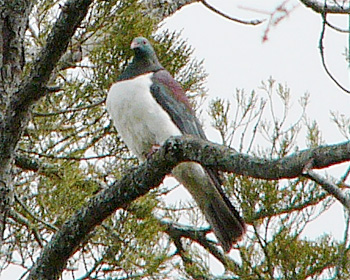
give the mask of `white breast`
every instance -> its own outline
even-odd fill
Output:
[[[120,81],[112,85],[109,91],[106,102],[107,110],[110,115],[119,134],[128,147],[139,159],[144,160],[146,155],[150,152],[153,145],[161,145],[171,136],[181,135],[180,131],[172,121],[170,117],[167,113],[155,100],[150,92],[150,87],[152,83],[151,78],[154,73],[149,73],[129,80]]]

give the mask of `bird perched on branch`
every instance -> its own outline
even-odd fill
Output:
[[[108,111],[119,134],[130,150],[142,161],[146,159],[171,136],[192,135],[199,138],[206,139],[203,129],[193,110],[185,93],[179,83],[175,81],[169,72],[161,65],[151,44],[146,38],[138,37],[132,41],[131,46],[135,54],[133,60],[110,88],[106,102]],[[237,211],[223,192],[217,170],[206,168],[195,162],[183,162],[173,169],[172,174],[190,193],[212,228],[224,251],[229,251],[234,243],[238,241],[246,231],[245,223]]]

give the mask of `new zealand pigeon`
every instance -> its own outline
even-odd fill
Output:
[[[161,65],[151,44],[146,38],[138,37],[131,42],[131,47],[134,51],[135,55],[132,61],[111,87],[108,94],[106,103],[108,111],[118,132],[130,150],[142,161],[146,160],[155,148],[161,146],[170,136],[191,135],[206,139],[204,132],[192,109],[188,99],[179,83],[175,81],[169,72]],[[245,223],[222,190],[218,172],[212,169],[202,167],[199,163],[186,162],[180,164],[173,169],[172,173],[175,178],[186,187],[207,219],[224,250],[229,251],[234,243],[238,241],[246,231]]]

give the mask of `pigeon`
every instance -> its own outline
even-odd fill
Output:
[[[131,44],[131,48],[134,52],[134,57],[125,70],[111,86],[107,96],[106,103],[107,110],[117,131],[130,151],[136,155],[141,162],[147,160],[171,136],[189,135],[203,139],[207,139],[200,123],[182,87],[161,64],[150,42],[145,37],[136,37]],[[211,168],[204,167],[198,163],[192,162],[182,162],[172,170],[172,174],[189,192],[210,225],[224,251],[229,252],[234,244],[240,240],[246,231],[246,225],[243,219],[225,194],[221,186],[221,181],[218,171]]]

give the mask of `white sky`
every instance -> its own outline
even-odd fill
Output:
[[[195,49],[195,56],[199,59],[205,59],[205,68],[209,74],[207,85],[210,97],[220,97],[229,98],[236,88],[243,88],[248,92],[259,87],[261,81],[265,81],[271,76],[278,82],[287,84],[296,100],[306,92],[310,92],[311,102],[308,112],[310,117],[315,118],[320,125],[325,139],[329,142],[344,141],[334,126],[330,126],[330,110],[346,113],[350,99],[350,95],[343,92],[330,80],[322,67],[318,47],[321,25],[320,17],[300,4],[285,20],[270,30],[268,42],[262,43],[262,37],[266,27],[266,23],[256,26],[250,26],[234,23],[215,14],[200,4],[195,4],[184,8],[166,21],[165,27],[177,30],[182,30],[182,35]],[[348,39],[346,35],[328,31],[325,38],[326,58],[330,69],[344,86],[349,86],[348,77],[348,69],[343,55]],[[269,17],[237,8],[242,2],[245,7],[251,7],[268,12],[273,10],[281,0],[275,0],[261,1],[257,0],[233,1],[227,1],[211,0],[210,3],[226,13],[239,18],[250,19],[261,19]],[[348,20],[346,16],[336,16],[331,22],[346,29]],[[297,4],[296,0],[290,2]]]
[[[205,59],[205,68],[209,75],[207,84],[209,99],[217,97],[230,99],[236,88],[244,88],[247,93],[256,89],[271,76],[279,83],[287,84],[291,91],[295,107],[298,107],[298,99],[307,91],[310,95],[310,103],[307,111],[309,118],[317,120],[324,140],[327,144],[343,142],[344,138],[330,119],[330,111],[337,111],[349,116],[350,95],[339,89],[330,79],[322,67],[318,46],[322,22],[320,16],[295,1],[289,1],[292,6],[296,5],[296,9],[275,27],[271,28],[268,41],[262,44],[262,38],[267,26],[266,22],[256,27],[234,23],[215,14],[200,4],[191,5],[183,9],[167,20],[165,27],[176,30],[182,30],[182,35],[195,49],[195,56],[199,59]],[[342,85],[349,89],[349,70],[343,55],[348,43],[348,35],[335,32],[328,29],[324,41],[326,59],[329,69]],[[269,13],[283,1],[279,0],[260,1],[256,0],[228,1],[210,0],[211,4],[223,12],[237,18],[244,19],[269,19],[268,15],[249,12],[238,7],[242,6],[264,11]],[[343,239],[344,220],[342,207],[338,203],[303,232],[309,238],[321,237],[324,233],[332,233],[335,238]],[[330,22],[345,29],[348,27],[348,16],[332,16]],[[206,128],[210,138],[214,140],[218,139],[210,129],[208,122]],[[299,141],[300,148],[305,148],[305,141]],[[217,266],[216,260],[211,260],[213,268]],[[345,169],[341,168],[334,171],[338,174]],[[221,269],[212,269],[219,273]],[[291,120],[300,116],[296,114]],[[296,109],[295,113],[301,112]]]
[[[209,75],[207,82],[209,98],[220,97],[230,99],[236,88],[243,88],[248,92],[259,87],[261,82],[267,80],[271,75],[277,82],[288,84],[295,99],[294,103],[297,107],[297,99],[305,93],[309,91],[311,103],[308,108],[309,117],[317,120],[322,131],[322,135],[326,143],[337,143],[345,140],[330,120],[330,111],[338,111],[347,115],[349,111],[350,95],[343,92],[330,80],[322,67],[318,47],[321,25],[321,19],[318,15],[300,5],[288,17],[275,27],[270,30],[268,42],[262,43],[262,37],[267,23],[256,26],[250,26],[234,23],[215,14],[200,4],[194,4],[182,9],[166,21],[165,27],[174,30],[182,30],[182,35],[195,49],[195,56],[199,59],[205,59],[205,68]],[[341,34],[328,30],[325,39],[325,52],[328,65],[332,72],[345,87],[349,87],[349,78],[348,68],[343,55],[348,41],[347,35]],[[210,3],[222,11],[235,17],[243,19],[259,19],[268,18],[267,15],[249,12],[236,7],[240,5],[269,12],[281,2],[281,0],[262,0],[229,1],[211,0]],[[342,238],[343,222],[343,214],[340,206],[336,206],[325,215],[321,221],[314,223],[314,229],[308,229],[309,236],[315,237],[325,232],[332,232],[336,238]],[[17,279],[22,273],[18,268],[13,268],[6,271],[0,276],[1,280]],[[331,22],[343,28],[347,28],[348,20],[347,16],[333,16]],[[215,134],[212,130],[208,136],[215,140]],[[205,128],[210,131],[208,122]],[[295,0],[290,4],[298,4]],[[304,147],[302,141],[299,146]]]

